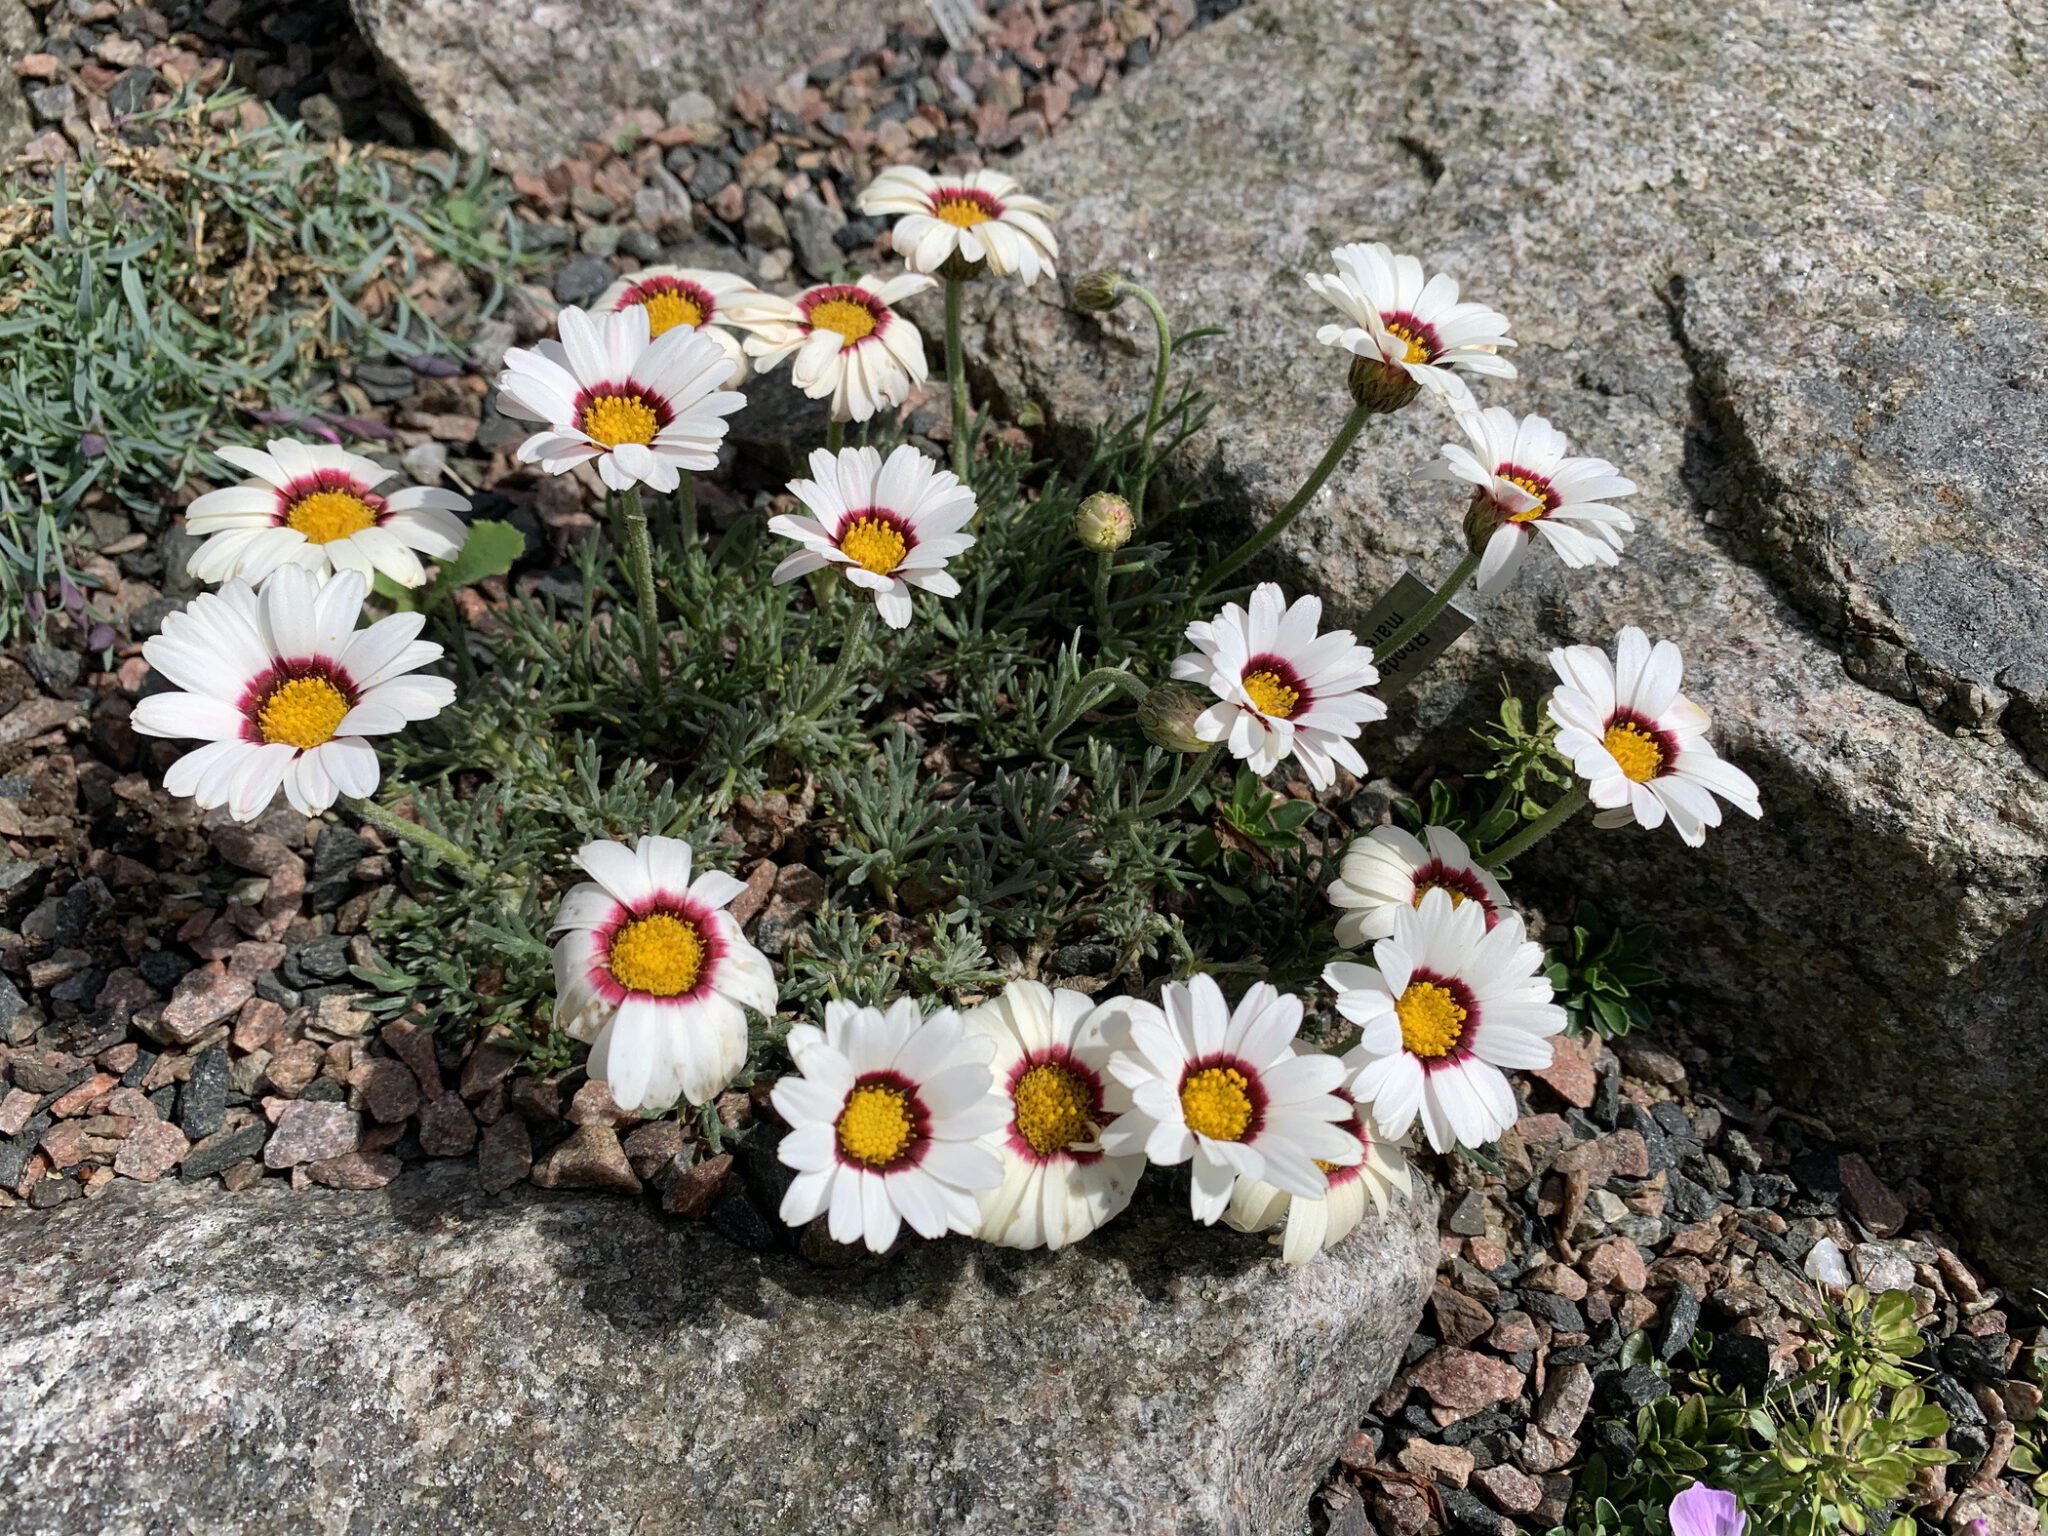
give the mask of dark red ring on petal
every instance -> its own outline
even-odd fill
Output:
[[[1419,901],[1429,888],[1444,889],[1479,904],[1485,915],[1487,930],[1491,930],[1499,920],[1495,905],[1478,873],[1473,869],[1448,865],[1441,859],[1433,858],[1414,871],[1415,900]]]
[[[855,284],[831,284],[813,288],[798,296],[796,302],[808,327],[810,314],[818,307],[833,300],[849,302],[866,309],[874,321],[874,329],[868,336],[844,343],[848,347],[858,346],[882,337],[894,317],[893,310],[874,293]]]
[[[576,396],[572,407],[574,424],[580,431],[588,409],[599,399],[609,397],[622,397],[634,399],[648,407],[655,417],[657,431],[667,426],[674,418],[674,413],[665,399],[629,379],[623,382],[604,382],[583,387]]]
[[[355,475],[340,469],[321,469],[308,474],[293,477],[282,487],[276,490],[277,504],[271,516],[272,526],[287,526],[292,509],[300,502],[313,495],[325,493],[341,494],[359,500],[371,512],[377,525],[381,525],[390,515],[387,502],[372,491]]]
[[[1006,1132],[1007,1144],[1014,1153],[1028,1162],[1041,1165],[1064,1159],[1085,1166],[1099,1162],[1104,1154],[1099,1150],[1080,1152],[1065,1150],[1040,1155],[1017,1128],[1014,1115],[1014,1101],[1017,1088],[1027,1072],[1038,1066],[1053,1066],[1064,1070],[1080,1081],[1089,1095],[1088,1119],[1098,1127],[1105,1126],[1116,1117],[1104,1114],[1104,1089],[1099,1075],[1080,1061],[1066,1045],[1055,1045],[1023,1055],[1011,1068],[1004,1086],[1005,1093],[1012,1100],[1013,1115]]]
[[[1552,486],[1548,477],[1510,462],[1498,466],[1493,472],[1497,477],[1517,483],[1518,488],[1538,497],[1542,504],[1542,512],[1547,515],[1561,504],[1561,496]],[[1516,514],[1501,506],[1502,512],[1512,517],[1517,515],[1528,517],[1528,513]],[[1518,482],[1528,481],[1540,489],[1531,490],[1530,485]]]
[[[833,543],[837,545],[847,530],[860,520],[872,520],[888,527],[902,539],[906,555],[919,544],[915,528],[903,514],[880,506],[869,506],[850,510],[843,514],[832,532]]]
[[[663,274],[634,284],[627,288],[614,308],[615,313],[639,305],[644,305],[649,299],[661,294],[678,294],[692,304],[701,316],[700,325],[710,323],[717,311],[716,300],[708,289],[693,281]]]
[[[1239,1143],[1251,1141],[1262,1131],[1268,1103],[1268,1098],[1259,1069],[1244,1059],[1229,1053],[1218,1052],[1189,1060],[1184,1069],[1176,1093],[1177,1098],[1184,1091],[1189,1081],[1200,1073],[1212,1069],[1235,1070],[1245,1079],[1247,1097],[1251,1105],[1251,1117],[1238,1139]]]
[[[1465,1013],[1457,1038],[1445,1054],[1435,1058],[1417,1058],[1426,1072],[1435,1072],[1461,1063],[1472,1058],[1471,1041],[1480,1024],[1480,1008],[1469,987],[1461,978],[1445,976],[1426,968],[1418,967],[1411,971],[1408,986],[1423,981],[1441,987]]]
[[[1426,361],[1433,361],[1444,351],[1434,326],[1420,320],[1410,312],[1402,310],[1381,313],[1382,324],[1405,339],[1410,337],[1423,345],[1428,355]]]
[[[259,721],[260,714],[275,693],[290,682],[309,679],[325,680],[337,689],[351,710],[360,700],[361,691],[345,670],[323,657],[279,659],[246,686],[235,706],[245,719],[240,733],[243,741],[259,745],[265,744]]]
[[[1667,777],[1674,771],[1680,752],[1677,736],[1653,719],[1633,709],[1617,709],[1605,720],[1602,733],[1619,725],[1629,725],[1640,731],[1654,742],[1660,752],[1660,766],[1655,778]]]
[[[1336,1095],[1355,1106],[1347,1119],[1335,1123],[1338,1129],[1349,1132],[1358,1140],[1365,1152],[1358,1163],[1324,1169],[1328,1187],[1333,1190],[1359,1177],[1366,1161],[1370,1156],[1373,1143],[1349,1090],[1339,1089]]]
[[[854,1091],[866,1086],[882,1087],[902,1094],[911,1124],[911,1138],[901,1153],[887,1164],[879,1166],[847,1155],[840,1141],[838,1125],[845,1112],[844,1101],[839,1116],[833,1122],[833,1154],[841,1165],[855,1170],[887,1176],[919,1166],[931,1145],[931,1115],[918,1090],[918,1085],[900,1073],[885,1070],[859,1075],[848,1090],[848,1101]]]
[[[629,999],[650,1003],[680,1006],[700,1002],[711,994],[713,978],[729,947],[714,918],[715,909],[690,899],[686,894],[657,893],[631,906],[619,902],[613,916],[594,932],[595,946],[587,976],[598,996],[615,1007]],[[666,995],[630,990],[619,984],[608,966],[611,945],[623,927],[637,919],[657,915],[671,916],[694,928],[703,950],[695,983],[688,992]]]
[[[1310,708],[1316,697],[1315,692],[1307,685],[1291,662],[1274,653],[1262,653],[1249,659],[1240,673],[1240,680],[1260,672],[1270,672],[1297,695],[1293,713],[1285,718],[1291,720],[1296,719]]]
[[[991,219],[1000,219],[1005,211],[1005,204],[990,194],[979,189],[953,185],[943,185],[936,188],[929,197],[934,210],[942,203],[963,202],[978,207]]]

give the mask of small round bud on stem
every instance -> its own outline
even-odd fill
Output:
[[[1379,359],[1355,356],[1351,364],[1348,379],[1349,389],[1355,402],[1372,414],[1388,414],[1407,406],[1421,389],[1419,383],[1402,368]]]
[[[1086,273],[1074,283],[1072,291],[1073,300],[1077,307],[1085,311],[1106,312],[1117,307],[1129,293],[1123,277],[1116,272],[1103,270]]]
[[[1467,548],[1474,553],[1483,553],[1503,520],[1503,516],[1492,500],[1482,492],[1476,492],[1471,498],[1464,516],[1463,526]]]
[[[1074,535],[1085,548],[1097,554],[1108,554],[1120,549],[1132,539],[1135,523],[1131,505],[1122,497],[1106,491],[1089,495],[1076,509],[1074,519]]]
[[[1163,750],[1193,756],[1206,751],[1213,745],[1196,735],[1195,721],[1212,702],[1188,687],[1171,682],[1158,685],[1149,691],[1138,710],[1140,728],[1149,742]]]

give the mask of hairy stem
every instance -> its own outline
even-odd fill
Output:
[[[807,722],[816,719],[829,705],[832,700],[844,692],[863,651],[875,611],[873,602],[858,598],[854,618],[844,633],[841,650],[832,670],[799,713],[798,721]]]
[[[1208,573],[1189,596],[1198,597],[1211,590],[1258,555],[1291,524],[1328,479],[1363,429],[1372,412],[1365,405],[1354,405],[1328,450],[1286,506],[1264,526],[1257,530]]]
[[[359,819],[431,853],[460,869],[477,883],[489,883],[493,877],[493,871],[479,859],[449,839],[399,815],[374,800],[366,798],[349,798],[344,802]]]
[[[965,283],[961,278],[949,276],[945,279],[945,344],[946,366],[951,397],[954,473],[964,485],[969,479],[971,414],[962,340],[962,307]]]
[[[1172,338],[1169,322],[1161,303],[1150,290],[1138,284],[1125,282],[1125,290],[1138,299],[1150,312],[1155,326],[1157,347],[1154,381],[1142,438],[1138,473],[1130,501],[1135,515],[1141,525],[1144,519],[1147,488],[1153,468],[1153,444],[1163,409],[1172,354]]]
[[[1199,755],[1184,761],[1180,769],[1163,794],[1149,803],[1138,807],[1134,815],[1141,819],[1156,819],[1178,808],[1205,778],[1221,752],[1224,743],[1219,742],[1211,745]]]
[[[1049,751],[1058,738],[1084,714],[1106,700],[1111,692],[1121,691],[1134,700],[1142,701],[1148,692],[1147,685],[1123,668],[1103,667],[1091,671],[1083,677],[1071,707],[1052,720],[1040,737],[1041,746]]]
[[[835,456],[841,452],[843,446],[845,423],[836,416],[828,416],[826,439],[826,450]]]
[[[1582,783],[1574,788],[1540,816],[1502,843],[1480,856],[1481,862],[1493,870],[1500,868],[1541,841],[1588,804],[1588,793]]]
[[[622,493],[620,526],[625,539],[627,560],[639,598],[643,681],[650,686],[658,683],[660,676],[660,640],[657,596],[654,578],[650,535],[640,487],[635,484]]]

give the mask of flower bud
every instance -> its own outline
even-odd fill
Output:
[[[1354,355],[1347,381],[1354,401],[1373,414],[1389,414],[1404,407],[1412,401],[1420,390],[1420,384],[1404,369],[1381,359]]]
[[[1074,520],[1074,535],[1084,547],[1097,554],[1108,554],[1120,549],[1131,540],[1134,530],[1134,516],[1131,506],[1123,497],[1107,492],[1098,492],[1087,497],[1076,509]]]
[[[1183,685],[1169,682],[1158,685],[1150,690],[1138,708],[1138,718],[1141,729],[1149,742],[1165,751],[1190,755],[1206,752],[1211,744],[1196,734],[1195,721],[1213,701]]]
[[[1474,493],[1465,512],[1463,525],[1467,548],[1474,553],[1483,553],[1494,534],[1501,525],[1503,518],[1499,509],[1482,490]]]
[[[1112,271],[1092,271],[1081,276],[1073,285],[1072,298],[1077,307],[1086,311],[1107,311],[1116,308],[1126,296],[1126,287],[1121,275]]]

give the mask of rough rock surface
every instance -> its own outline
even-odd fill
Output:
[[[917,0],[858,0],[833,6],[823,26],[815,0],[708,0],[687,7],[651,0],[618,0],[599,6],[559,0],[534,5],[480,6],[449,0],[350,0],[363,35],[437,128],[459,146],[486,146],[501,164],[533,168],[575,151],[580,140],[602,136],[626,108],[660,106],[695,89],[721,99],[748,73],[770,76],[801,66],[835,38],[851,38],[924,12]]]
[[[0,70],[0,159],[11,158],[31,136],[34,125],[24,81],[11,69]],[[0,57],[10,62],[31,51],[40,35],[34,19],[20,0],[0,0]]]
[[[1227,325],[1197,364],[1221,409],[1187,457],[1235,506],[1274,508],[1320,456],[1344,410],[1342,361],[1312,340],[1326,314],[1301,281],[1342,241],[1379,238],[1446,269],[1513,319],[1522,379],[1480,386],[1484,402],[1541,414],[1640,482],[1637,532],[1617,572],[1567,574],[1543,553],[1399,710],[1454,762],[1469,746],[1452,728],[1509,675],[1527,691],[1548,686],[1543,651],[1635,623],[1684,645],[1690,691],[1714,713],[1724,750],[1760,780],[1767,819],[1726,828],[1693,853],[1668,831],[1562,835],[1526,862],[1525,878],[1577,884],[1667,925],[1669,966],[1719,1024],[1852,1141],[1879,1142],[1940,1172],[1957,1216],[2009,1277],[2048,1276],[2048,1151],[2029,1090],[2048,1070],[2048,1021],[2038,978],[2048,966],[2048,555],[2048,269],[2035,218],[2048,184],[2030,129],[2048,104],[2048,68],[2014,7],[1992,0],[1897,8],[1743,0],[1707,13],[1597,0],[1568,7],[1265,0],[1205,30],[1012,168],[1064,210],[1062,273],[1115,265],[1161,290],[1180,325]],[[1409,478],[1454,434],[1443,414],[1418,406],[1380,423],[1281,544],[1271,569],[1354,620],[1406,565],[1439,577],[1456,558],[1460,501],[1444,487]],[[1070,313],[1049,286],[992,310],[993,390],[1067,428],[1137,407],[1151,332],[1136,304],[1102,319]],[[1417,736],[1384,732],[1374,762],[1413,762]]]
[[[1155,1204],[1064,1256],[1015,1254],[959,1242],[913,1245],[890,1260],[831,1270],[739,1250],[700,1225],[668,1224],[636,1205],[528,1192],[484,1198],[467,1170],[440,1169],[373,1193],[252,1192],[235,1200],[185,1186],[123,1187],[50,1217],[12,1217],[0,1273],[12,1323],[0,1336],[0,1504],[18,1536],[175,1525],[196,1534],[368,1530],[1068,1531],[1282,1532],[1296,1529],[1311,1487],[1401,1360],[1438,1259],[1434,1192],[1359,1230],[1336,1253],[1297,1271],[1276,1263],[1258,1239],[1190,1229],[1184,1210]]]

